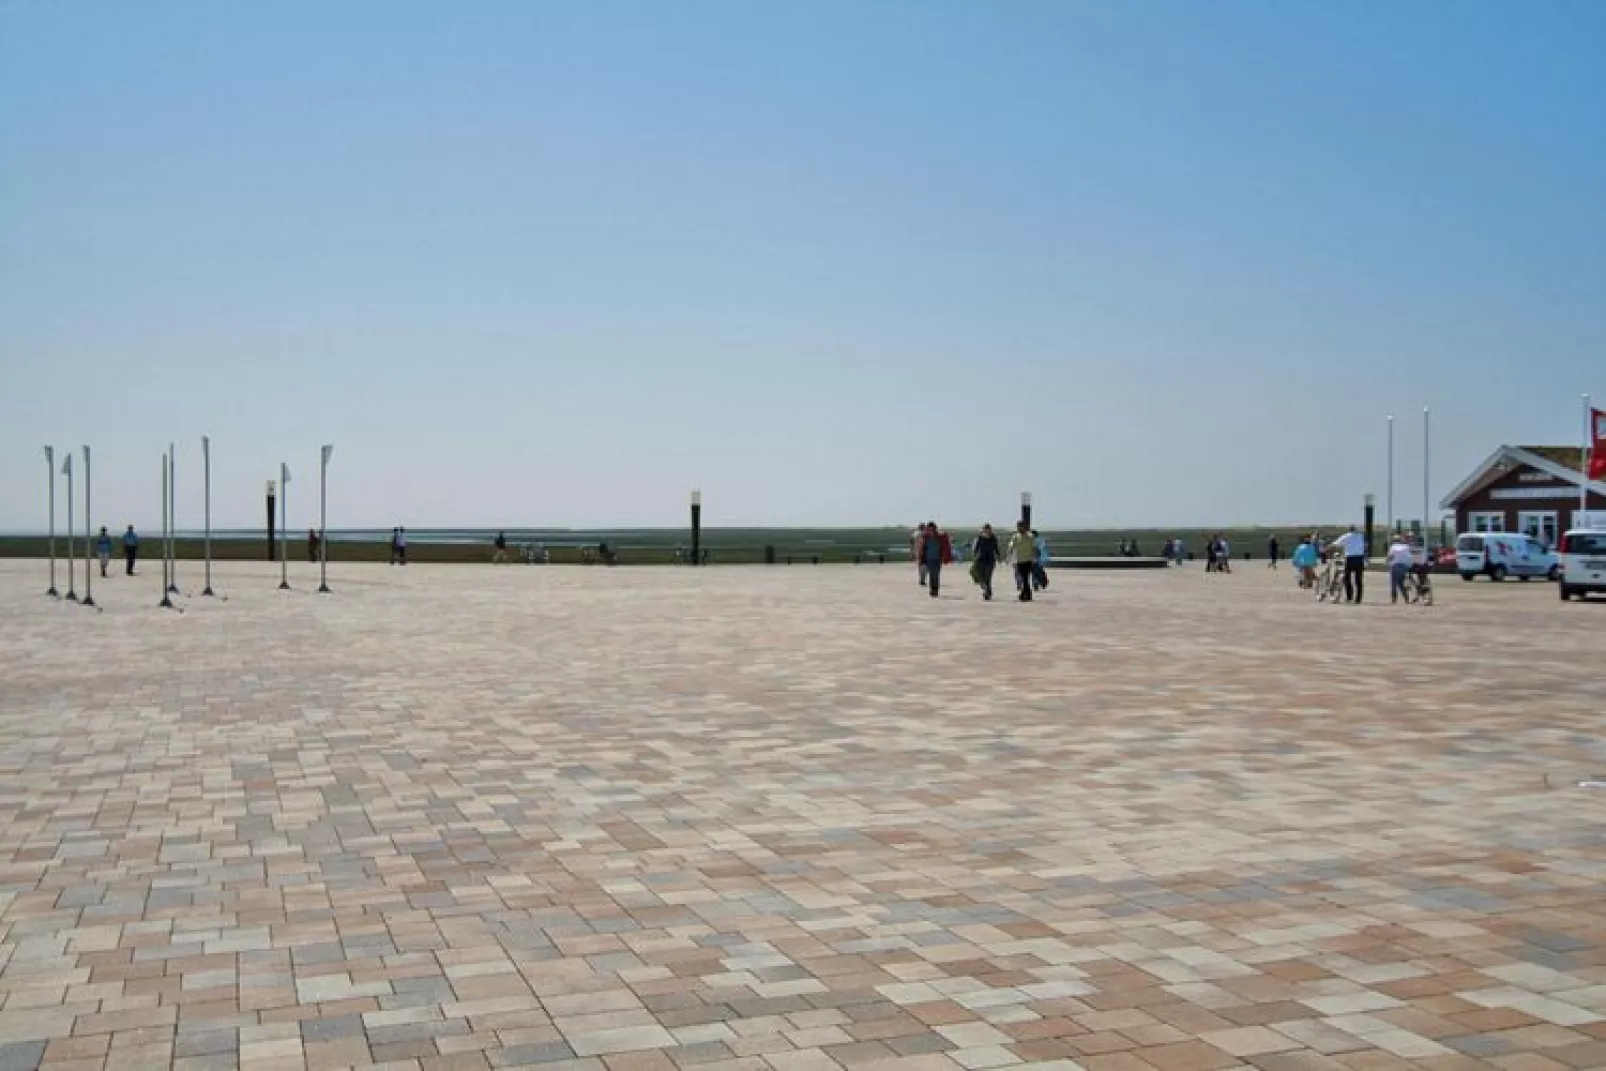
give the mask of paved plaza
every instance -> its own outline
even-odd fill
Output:
[[[99,613],[44,598],[44,563],[5,561],[0,578],[0,1068],[502,1068],[986,1069],[1022,1064],[1107,1071],[1606,1067],[1606,791],[1575,784],[1606,771],[1606,602],[1561,605],[1552,585],[1440,582],[1437,608],[1390,607],[1379,575],[1364,607],[1318,606],[1283,572],[1060,573],[1037,603],[982,602],[956,569],[943,600],[926,598],[909,567],[595,568],[333,566],[329,596],[300,562],[285,593],[266,563],[219,566],[220,600],[184,595],[181,613],[159,610],[156,574],[96,582]],[[199,589],[199,565],[183,562],[180,584]]]

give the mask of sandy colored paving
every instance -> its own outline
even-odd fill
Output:
[[[907,567],[628,569],[346,566],[332,570],[335,595],[319,597],[306,564],[283,594],[267,565],[219,568],[225,601],[183,597],[184,614],[158,612],[155,576],[96,583],[102,613],[47,601],[42,564],[9,561],[0,574],[0,1068],[397,1068],[990,1068],[1026,1064],[1124,1071],[1397,1067],[1606,1068],[1606,792],[1572,785],[1606,769],[1606,603],[1561,605],[1549,584],[1443,584],[1436,609],[1320,607],[1256,565],[1234,576],[1062,574],[1037,604],[982,603],[954,573],[951,598],[925,598]]]

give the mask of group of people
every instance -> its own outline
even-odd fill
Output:
[[[129,524],[121,538],[124,554],[126,575],[133,576],[138,555],[139,537],[135,531],[134,526]],[[106,527],[102,526],[95,541],[95,550],[99,564],[100,576],[106,579],[113,548],[113,542]]]
[[[1346,531],[1324,547],[1320,535],[1314,532],[1303,538],[1295,550],[1291,560],[1298,573],[1300,586],[1308,588],[1316,586],[1318,566],[1336,556],[1342,558],[1344,602],[1363,603],[1368,549],[1366,536],[1352,524]],[[1423,555],[1422,561],[1410,536],[1403,532],[1395,532],[1384,560],[1389,574],[1391,603],[1396,603],[1406,594],[1407,580],[1414,571],[1424,587],[1429,581],[1430,564]]]
[[[389,564],[405,566],[407,562],[407,542],[406,531],[404,527],[397,527],[392,530],[389,549]]]
[[[1223,533],[1217,532],[1206,543],[1207,560],[1206,573],[1231,573],[1230,545]]]
[[[984,524],[969,546],[970,577],[981,589],[983,600],[993,599],[993,576],[1001,561],[1011,563],[1019,601],[1032,601],[1034,592],[1046,589],[1050,583],[1045,566],[1050,558],[1047,540],[1023,520],[1018,523],[1007,544],[1002,544],[991,524]],[[911,552],[917,567],[918,580],[933,599],[939,597],[942,569],[957,559],[951,536],[932,520],[917,527],[911,536]]]

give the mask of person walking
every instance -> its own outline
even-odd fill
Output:
[[[910,540],[911,555],[917,566],[917,577],[920,585],[925,586],[927,582],[927,571],[923,548],[925,539],[930,529],[930,523],[918,525],[911,533]]]
[[[992,580],[1001,552],[999,541],[990,523],[985,523],[972,545],[973,569],[985,600],[990,601],[993,596]]]
[[[319,559],[320,537],[317,530],[309,528],[307,539],[307,548],[308,562],[314,564],[318,563]]]
[[[1386,555],[1386,562],[1389,572],[1391,603],[1397,603],[1399,598],[1405,594],[1406,579],[1415,565],[1413,549],[1404,533],[1396,532]]]
[[[1031,534],[1033,540],[1034,558],[1032,576],[1032,581],[1036,590],[1045,590],[1049,585],[1049,579],[1045,569],[1050,557],[1047,541],[1034,529]]]
[[[1346,602],[1359,604],[1363,601],[1366,560],[1366,539],[1352,524],[1346,533],[1338,537],[1331,545],[1330,550],[1342,554],[1344,561],[1343,584]]]
[[[122,537],[123,551],[124,549],[126,575],[135,576],[135,569],[138,555],[139,539],[133,525],[129,524]]]
[[[492,564],[508,562],[507,547],[507,540],[504,531],[499,531],[494,539]]]
[[[96,550],[99,563],[101,577],[105,579],[108,575],[108,567],[112,550],[112,543],[106,527],[101,526],[96,543]]]
[[[952,559],[951,546],[948,535],[939,528],[934,520],[926,525],[926,532],[920,543],[920,551],[925,573],[925,584],[931,597],[939,598],[941,570],[944,564]]]
[[[1291,558],[1291,563],[1295,568],[1299,578],[1299,587],[1308,589],[1314,586],[1316,581],[1316,567],[1319,561],[1319,555],[1312,539],[1307,537],[1298,544]]]
[[[399,565],[404,566],[407,564],[407,540],[405,527],[399,527],[397,530],[396,543],[396,550]]]
[[[1278,568],[1280,547],[1278,537],[1274,534],[1269,537],[1267,546],[1268,558],[1268,568],[1275,570]]]
[[[1033,575],[1036,564],[1036,546],[1026,522],[1023,520],[1018,523],[1009,545],[1009,555],[1014,564],[1019,601],[1032,601]]]

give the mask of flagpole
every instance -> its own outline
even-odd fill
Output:
[[[1430,413],[1429,408],[1425,406],[1423,411],[1424,419],[1423,503],[1423,527],[1424,549],[1431,547],[1429,532],[1430,490]]]
[[[67,479],[67,526],[68,558],[68,590],[64,598],[73,602],[79,601],[74,586],[74,576],[76,565],[74,550],[73,496],[72,479],[72,455],[69,449],[62,470]]]
[[[174,608],[170,595],[173,589],[170,585],[170,563],[168,549],[168,530],[171,513],[169,509],[171,468],[168,455],[164,454],[161,459],[162,503],[161,501],[163,567],[162,572],[162,595],[159,606],[165,608]]]
[[[49,537],[48,541],[50,568],[50,585],[46,593],[48,597],[59,598],[59,593],[56,582],[55,503],[55,480],[54,451],[52,446],[45,446],[44,449],[49,477]]]
[[[1588,511],[1588,484],[1593,440],[1591,396],[1586,393],[1582,395],[1583,407],[1583,421],[1584,435],[1581,456],[1581,473],[1579,507],[1580,514]],[[1575,522],[1573,527],[1578,527],[1580,522]]]
[[[1394,449],[1394,425],[1395,419],[1393,415],[1389,415],[1387,419],[1388,434],[1387,457],[1388,470],[1387,475],[1387,504],[1388,516],[1386,524],[1387,530],[1392,532],[1397,520],[1395,512],[1394,487],[1395,470]]]
[[[214,596],[211,580],[212,557],[211,552],[210,507],[210,450],[209,437],[201,436],[203,452],[204,537],[205,581],[202,595],[209,597]]]
[[[327,583],[328,538],[327,533],[327,496],[326,492],[327,470],[333,449],[332,443],[321,446],[320,481],[319,561],[320,571],[320,584],[318,590],[321,594],[332,592]]]
[[[88,445],[83,445],[85,498],[84,518],[85,522],[85,571],[86,591],[81,605],[95,607],[92,595],[92,571],[90,549],[92,542],[92,508],[91,451]]]
[[[287,569],[288,521],[288,484],[290,480],[287,464],[281,462],[281,484],[279,497],[281,517],[280,527],[282,534],[280,541],[281,581],[279,587],[282,591],[291,588],[288,582]]]
[[[167,544],[169,561],[168,572],[169,593],[180,594],[176,579],[176,444],[170,442],[168,455],[169,489],[167,500]]]

